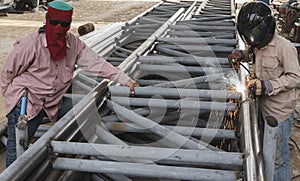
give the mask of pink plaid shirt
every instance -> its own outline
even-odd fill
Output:
[[[27,113],[29,120],[35,117],[41,110],[43,108],[51,121],[56,121],[57,115],[61,102],[63,96],[71,84],[74,71],[75,64],[79,66],[82,69],[96,76],[100,76],[120,83],[124,85],[130,78],[118,68],[113,66],[107,62],[75,36],[70,33],[67,34],[67,53],[66,57],[58,61],[52,61],[47,46],[45,33],[33,33],[14,44],[14,48],[3,67],[2,74],[2,91],[6,104],[6,114],[10,113],[12,110],[20,100],[24,92],[24,88],[28,88],[28,96]]]

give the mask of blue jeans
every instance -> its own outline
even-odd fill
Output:
[[[284,121],[279,123],[278,125],[277,134],[278,137],[276,143],[276,153],[275,164],[274,181],[290,181],[290,154],[288,142],[291,133],[292,121],[293,117],[294,119],[294,114],[292,114],[291,117]]]
[[[8,123],[7,132],[8,136],[7,140],[6,153],[6,168],[16,160],[16,145],[15,130],[15,126],[18,121],[18,119],[20,115],[20,106],[17,105],[7,116],[7,125]],[[44,110],[41,110],[39,114],[34,118],[31,120],[27,122],[28,128],[28,140],[29,142],[34,135],[36,131],[43,119],[47,116]],[[71,98],[63,97],[62,107],[61,108],[58,112],[58,119],[59,119],[65,115],[73,106],[73,102]]]

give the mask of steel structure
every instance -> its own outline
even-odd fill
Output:
[[[238,92],[236,88],[245,82],[246,72],[242,69],[238,72],[229,65],[227,57],[232,50],[239,46],[235,26],[235,9],[233,0],[205,0],[201,1],[163,1],[126,23],[117,23],[83,36],[82,40],[112,64],[117,66],[137,81],[140,85],[133,96],[128,88],[98,77],[94,77],[78,69],[73,79],[72,92],[74,98],[83,97],[77,105],[52,127],[41,126],[36,135],[41,137],[9,167],[0,174],[0,180],[141,180],[146,179],[157,180],[164,179],[187,180],[264,180],[263,165],[255,112],[245,90]],[[0,134],[4,132],[1,124]]]

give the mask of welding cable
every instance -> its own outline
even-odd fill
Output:
[[[250,75],[251,75],[250,70],[242,64],[240,64],[249,74]]]

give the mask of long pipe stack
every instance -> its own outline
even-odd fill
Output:
[[[107,49],[97,53],[104,55],[106,59],[123,70],[140,83],[133,94],[126,87],[79,72],[74,79],[73,91],[79,91],[88,92],[77,105],[51,128],[42,127],[38,130],[47,130],[25,153],[0,175],[0,180],[132,180],[155,180],[164,179],[187,180],[235,180],[256,178],[255,175],[248,176],[252,168],[247,168],[246,159],[251,152],[243,147],[244,137],[251,136],[243,133],[242,125],[243,120],[239,120],[241,96],[234,88],[239,79],[235,70],[231,68],[227,60],[227,56],[237,45],[233,6],[231,0],[206,0],[201,3],[197,1],[179,2],[161,2],[140,16],[125,24],[120,31],[113,28],[116,32],[121,32],[118,36],[105,42]],[[99,46],[94,37],[98,37],[102,40],[106,40],[96,32],[82,39],[92,46]]]

